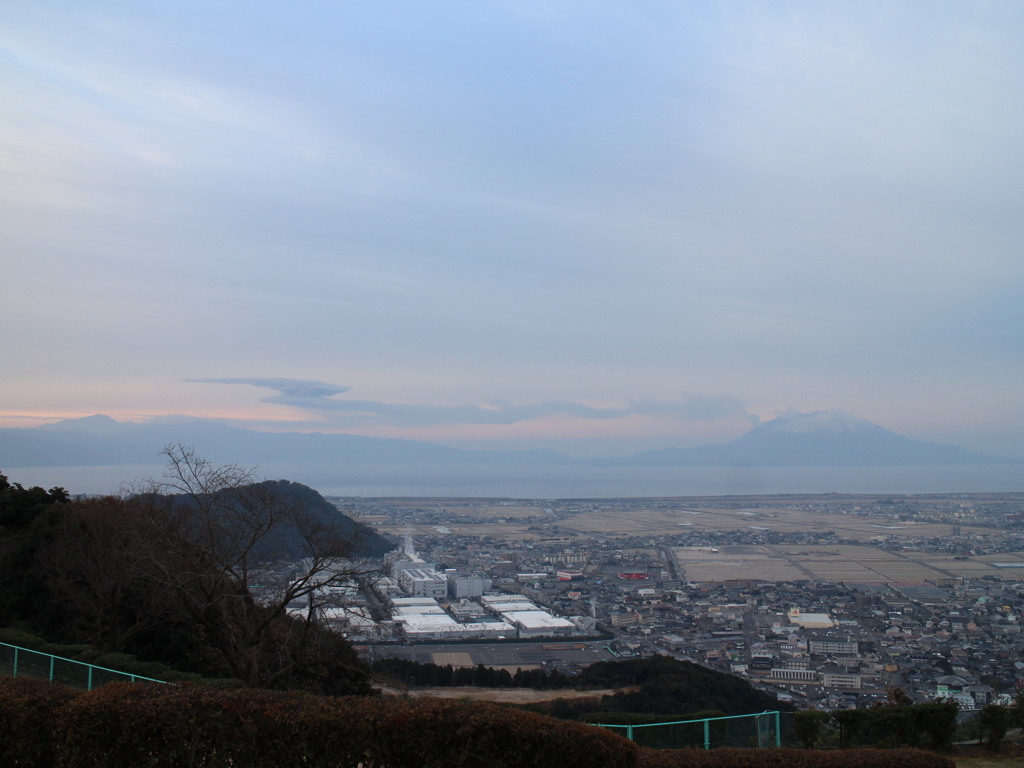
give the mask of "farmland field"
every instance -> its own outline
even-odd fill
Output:
[[[700,499],[646,499],[531,502],[467,499],[396,499],[377,502],[388,507],[386,514],[373,510],[359,518],[390,534],[488,536],[518,540],[586,536],[606,538],[670,535],[701,530],[802,532],[811,531],[832,532],[845,539],[868,542],[892,535],[923,537],[949,536],[952,529],[950,523],[903,520],[865,512],[858,497],[829,498],[825,504],[820,497],[787,497],[785,502],[773,497],[742,499],[724,497]],[[974,533],[991,535],[993,529],[965,522],[960,526],[963,535]]]
[[[807,579],[853,583],[913,582],[939,581],[957,576],[997,575],[1006,578],[1024,578],[1024,553],[1011,553],[960,560],[944,554],[888,552],[871,546],[797,545],[777,545],[773,546],[725,546],[713,549],[706,547],[679,547],[674,550],[679,567],[683,569],[687,580],[701,582],[716,582],[737,579],[758,579],[768,581],[787,581]]]
[[[590,540],[615,547],[617,540],[633,539],[630,552],[639,553],[635,538],[649,538],[646,548],[663,536],[699,536],[702,531],[729,532],[739,536],[817,534],[817,543],[712,547],[691,546],[674,548],[684,579],[709,582],[753,578],[769,581],[813,580],[868,583],[940,581],[960,577],[992,576],[1024,579],[1024,553],[957,557],[945,552],[881,549],[877,545],[895,536],[910,542],[958,535],[990,538],[1002,532],[981,517],[950,517],[948,510],[971,509],[973,502],[962,499],[913,497],[912,504],[878,497],[829,495],[825,496],[661,498],[637,499],[522,501],[483,499],[380,499],[358,517],[385,532],[397,536],[485,537],[517,541]],[[944,510],[928,516],[906,514],[910,508]],[[845,544],[826,543],[826,538],[845,540]],[[644,555],[656,560],[660,555],[653,550]],[[982,498],[979,503],[998,503]]]

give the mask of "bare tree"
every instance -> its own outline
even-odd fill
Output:
[[[251,685],[285,687],[304,675],[326,675],[331,665],[354,660],[334,657],[346,656],[347,644],[317,623],[318,596],[333,586],[350,580],[364,570],[350,560],[358,542],[341,532],[337,527],[308,513],[299,501],[282,492],[280,484],[256,481],[253,470],[231,465],[215,465],[197,456],[192,448],[178,444],[166,447],[167,467],[164,477],[133,497],[143,506],[152,529],[146,547],[155,575],[177,595],[182,608],[200,630],[229,673]],[[286,540],[302,554],[297,574],[274,587],[269,583],[275,551]],[[305,605],[301,615],[288,609],[299,602]]]

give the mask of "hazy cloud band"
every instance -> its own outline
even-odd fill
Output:
[[[616,407],[599,407],[564,401],[523,404],[493,402],[481,405],[398,404],[367,400],[333,399],[338,395],[350,391],[350,387],[312,380],[255,377],[251,378],[213,378],[187,379],[190,383],[248,385],[277,392],[261,402],[285,405],[320,414],[329,413],[335,419],[351,425],[382,424],[404,427],[417,427],[447,424],[472,424],[505,425],[543,418],[562,416],[588,420],[609,420],[640,416],[659,416],[692,422],[711,421],[727,418],[742,418],[756,424],[760,419],[748,412],[745,404],[731,396],[692,395],[677,403],[640,400]]]

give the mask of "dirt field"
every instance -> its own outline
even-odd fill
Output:
[[[774,581],[792,581],[808,578],[807,574],[791,562],[771,552],[767,547],[755,546],[724,546],[719,548],[701,547],[681,547],[674,550],[678,564],[684,571],[687,580],[702,582],[722,582],[730,579],[753,578]]]
[[[868,546],[804,545],[683,547],[674,550],[680,567],[684,569],[688,580],[700,582],[712,582],[751,577],[768,581],[788,581],[810,578],[823,581],[856,582],[863,583],[937,581],[954,575],[961,570],[969,570],[980,575],[1000,571],[1007,575],[1018,568],[996,567],[986,563],[967,561],[954,561],[951,556],[929,556],[922,553],[894,553]],[[1014,554],[1000,555],[1002,565],[1020,561]]]
[[[588,691],[578,691],[566,689],[542,691],[529,689],[493,689],[470,687],[452,687],[448,688],[429,688],[409,690],[408,695],[414,697],[426,697],[450,699],[467,699],[481,701],[492,701],[504,703],[529,703],[559,699],[575,699],[600,697],[614,693],[612,689]]]
[[[465,667],[476,667],[470,654],[465,652],[439,652],[432,654],[432,663],[441,666],[445,666],[450,665],[454,668]]]

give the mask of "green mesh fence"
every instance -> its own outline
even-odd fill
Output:
[[[595,724],[605,728],[612,729],[641,746],[656,748],[697,748],[710,749],[718,747],[748,747],[757,748],[781,746],[782,738],[779,712],[771,711],[756,714],[660,723],[631,725]]]
[[[22,676],[62,683],[74,687],[88,690],[106,683],[119,681],[164,683],[164,681],[118,671],[86,663],[27,649],[0,642],[0,677],[7,676],[17,677]]]

